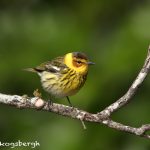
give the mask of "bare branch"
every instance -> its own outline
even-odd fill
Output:
[[[146,133],[148,132],[146,131],[150,131],[150,124],[146,124],[141,126],[142,127],[133,127],[129,126],[116,122],[111,119],[110,118],[113,112],[117,111],[119,109],[124,106],[129,102],[130,102],[140,85],[141,85],[148,74],[150,67],[150,46],[149,48],[147,57],[143,66],[137,77],[125,95],[109,106],[102,111],[96,114],[94,114],[75,108],[69,106],[61,105],[63,104],[52,103],[50,106],[48,102],[44,101],[39,97],[32,97],[30,98],[26,96],[12,95],[0,94],[0,103],[12,106],[23,109],[27,108],[32,109],[39,109],[42,111],[52,112],[61,115],[80,120],[85,129],[85,125],[83,121],[94,122],[103,124],[109,127],[117,130],[126,132],[139,136],[149,139],[150,139],[150,135]]]
[[[142,84],[144,80],[147,76],[149,72],[150,68],[150,47],[149,45],[148,52],[148,53],[144,64],[141,70],[135,80],[132,84],[130,88],[128,90],[125,95],[122,96],[122,97],[112,104],[104,109],[103,111],[99,112],[99,114],[104,115],[107,117],[109,117],[111,114],[119,109],[130,102],[133,97],[141,84]]]

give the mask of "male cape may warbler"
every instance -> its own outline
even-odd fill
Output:
[[[42,85],[45,90],[53,96],[57,98],[60,98],[67,97],[67,99],[70,105],[72,106],[68,96],[75,95],[84,84],[85,83],[88,72],[88,69],[89,65],[93,65],[94,63],[89,61],[87,57],[84,53],[78,52],[71,52],[73,53],[69,53],[61,57],[58,57],[50,61],[48,61],[34,68],[28,68],[24,70],[28,71],[35,72],[40,76]]]

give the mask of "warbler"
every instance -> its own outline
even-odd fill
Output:
[[[81,52],[70,52],[72,53],[68,53],[63,56],[58,57],[50,61],[45,62],[36,67],[32,68],[28,68],[24,70],[33,72],[37,73],[40,76],[41,80],[42,88],[43,86],[44,90],[51,94],[53,96],[57,98],[62,98],[66,97],[71,107],[72,105],[69,99],[69,96],[76,94],[84,84],[86,80],[88,72],[89,65],[92,65],[96,63],[91,62],[85,54]]]

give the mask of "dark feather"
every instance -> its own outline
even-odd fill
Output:
[[[84,53],[80,52],[73,52],[73,56],[77,58],[88,60],[88,58]]]
[[[58,57],[52,60],[53,61],[48,61],[39,65],[40,66],[35,67],[34,69],[38,72],[48,71],[54,73],[61,72],[65,71],[63,70],[66,69],[67,66],[63,63],[64,61],[63,62],[64,57]]]

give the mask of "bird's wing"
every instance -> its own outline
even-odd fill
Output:
[[[48,72],[56,73],[60,72],[59,73],[61,72],[62,73],[66,70],[67,66],[64,64],[63,57],[58,57],[54,59],[55,60],[44,62],[46,63],[43,63],[40,65],[34,68],[37,72],[50,71]]]

